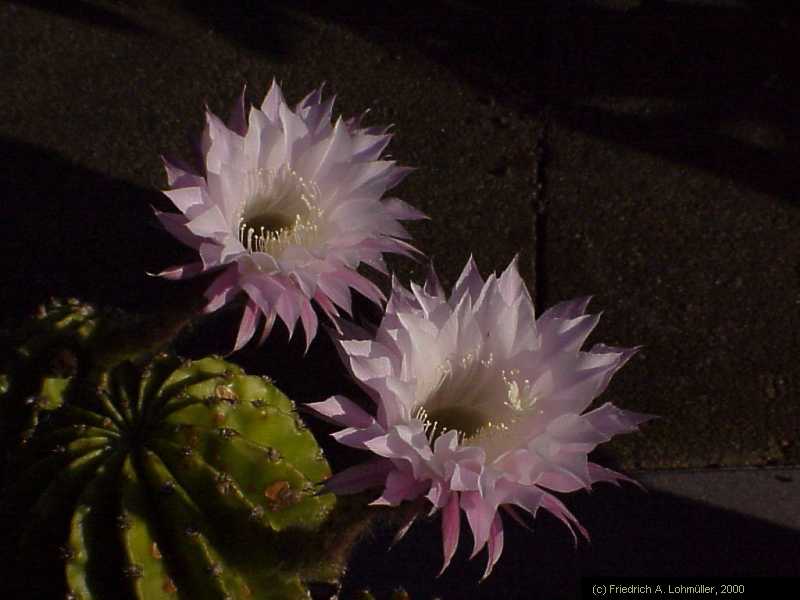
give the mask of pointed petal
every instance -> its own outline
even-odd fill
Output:
[[[318,87],[310,92],[299,102],[295,105],[295,112],[300,113],[305,109],[310,108],[311,106],[319,104],[321,102],[322,92],[325,85],[325,81]]]
[[[263,111],[271,122],[277,122],[279,115],[279,109],[281,105],[285,105],[285,99],[279,86],[274,77],[270,88],[261,107]]]
[[[318,327],[318,318],[311,304],[307,298],[298,295],[298,299],[300,303],[300,317],[304,329],[306,342],[305,351],[307,352],[312,342],[316,335]]]
[[[300,315],[300,310],[295,293],[287,288],[279,297],[275,306],[276,311],[286,326],[289,333],[289,340],[293,335],[297,320]]]
[[[445,293],[432,261],[429,261],[427,276],[423,288],[428,295],[435,296],[444,299],[445,297]]]
[[[318,290],[314,295],[313,299],[320,307],[327,316],[335,328],[340,329],[338,323],[339,317],[339,313],[335,305],[331,301],[329,297],[320,290]]]
[[[416,521],[420,513],[415,511],[414,512],[410,512],[406,515],[393,539],[389,546],[390,550],[399,542],[403,539],[412,526]]]
[[[403,220],[417,220],[430,219],[430,217],[417,209],[396,197],[391,197],[383,199],[382,203],[384,208],[394,219]]]
[[[299,141],[308,135],[308,130],[305,124],[286,104],[282,104],[279,108],[279,116],[283,127],[284,141],[284,161],[287,165],[294,166],[297,156],[297,148]]]
[[[391,140],[392,135],[375,135],[365,134],[351,129],[350,131],[353,136],[353,155],[352,159],[354,162],[371,161],[377,160],[385,149]]]
[[[606,436],[606,441],[615,435],[636,431],[640,425],[654,418],[659,418],[653,415],[624,410],[610,403],[606,403],[596,409],[582,416],[596,429]]]
[[[577,547],[578,539],[574,529],[577,529],[588,542],[590,538],[585,528],[579,523],[577,519],[566,507],[560,500],[550,494],[544,494],[542,498],[541,506],[556,517],[569,528],[572,534],[575,546]]]
[[[202,243],[202,239],[189,231],[186,226],[188,219],[182,214],[163,212],[153,208],[155,215],[166,231],[178,240],[188,246],[196,249]]]
[[[187,222],[186,227],[192,233],[198,236],[208,238],[214,238],[215,236],[229,234],[226,221],[218,206],[211,206],[196,217]]]
[[[502,522],[499,512],[496,512],[490,530],[488,542],[488,559],[486,569],[480,581],[485,580],[490,574],[494,566],[502,555],[504,538]]]
[[[340,270],[334,274],[346,283],[350,287],[354,289],[377,305],[385,302],[385,296],[381,290],[375,284],[354,271],[348,270]]]
[[[267,313],[263,327],[262,332],[257,342],[257,346],[261,346],[265,341],[271,332],[275,322],[276,316],[275,310]]]
[[[237,284],[237,274],[238,270],[236,265],[232,265],[224,270],[221,274],[216,277],[204,294],[207,302],[204,312],[209,313],[214,312],[232,300],[237,295],[240,290]]]
[[[473,535],[474,541],[473,550],[470,558],[472,558],[485,546],[490,534],[491,525],[496,511],[496,507],[491,505],[488,501],[481,497],[480,492],[461,492],[461,506],[465,511]]]
[[[381,458],[375,458],[368,461],[346,469],[336,474],[322,484],[326,490],[335,494],[340,495],[357,493],[369,488],[380,486],[385,483],[388,473],[394,469],[392,461]]]
[[[181,212],[185,213],[190,210],[193,206],[202,206],[206,203],[204,201],[203,188],[198,186],[184,187],[168,190],[164,190],[163,192]]]
[[[483,287],[484,282],[478,271],[477,266],[471,254],[466,265],[459,277],[451,293],[450,302],[451,306],[456,306],[465,294],[469,296],[474,304],[477,300]]]
[[[551,319],[555,318],[562,319],[573,319],[584,315],[586,309],[592,297],[586,296],[562,302],[550,308],[542,314],[541,319]]]
[[[402,502],[408,500],[412,500],[424,494],[429,485],[429,482],[417,480],[410,471],[398,470],[393,470],[388,473],[384,490],[381,496],[369,504],[377,506],[397,506]]]
[[[341,444],[355,448],[362,449],[368,449],[381,456],[384,456],[380,452],[376,452],[369,444],[373,444],[375,440],[382,439],[385,435],[385,431],[380,425],[376,423],[367,428],[363,429],[350,427],[331,434],[334,439]]]
[[[197,262],[184,265],[174,266],[153,275],[172,280],[179,280],[192,277],[197,275],[203,271],[203,266],[201,262]]]
[[[557,352],[574,352],[578,351],[599,321],[602,313],[592,315],[585,315],[571,319],[552,319],[548,320],[543,316],[536,322],[542,337],[542,351],[544,357],[548,357]]]
[[[274,278],[261,276],[244,279],[238,285],[245,290],[249,297],[253,299],[265,315],[273,315],[275,312],[275,307],[279,297],[284,293],[285,287]]]
[[[645,487],[639,482],[621,473],[590,462],[588,465],[588,471],[593,483],[600,482],[609,482],[619,486],[619,482],[622,481],[636,485],[639,488],[643,491],[647,491]]]
[[[349,288],[346,282],[332,274],[323,273],[318,280],[318,287],[327,297],[347,314],[351,315],[351,305],[352,301]]]
[[[229,118],[227,127],[239,135],[244,136],[247,130],[246,111],[246,85],[245,83],[241,93],[234,102]]]
[[[459,495],[454,493],[445,507],[442,511],[442,521],[443,561],[443,565],[438,575],[441,575],[448,567],[455,553],[460,535],[460,518]]]
[[[509,265],[503,272],[498,279],[498,288],[506,304],[512,307],[526,288],[525,283],[520,275],[518,268],[519,254],[516,254]]]
[[[162,156],[162,161],[164,165],[167,176],[168,185],[173,189],[189,187],[203,187],[205,183],[204,179],[199,175],[192,172],[190,167],[181,161],[179,161]]]
[[[326,401],[321,402],[305,404],[304,407],[316,413],[320,416],[333,423],[349,427],[365,428],[375,423],[375,419],[360,407],[346,397],[339,395],[329,397]]]
[[[206,166],[206,171],[218,173],[222,164],[234,162],[236,157],[240,154],[242,149],[243,139],[231,130],[213,113],[206,110],[206,126],[203,132],[201,146]]]
[[[513,505],[505,504],[500,507],[516,522],[516,523],[525,529],[532,532],[533,531],[532,527],[527,524],[524,520],[522,516]]]
[[[252,338],[255,332],[258,319],[259,311],[257,306],[250,298],[245,305],[243,314],[234,347],[232,352],[236,352],[245,346]]]
[[[320,149],[311,152],[312,156],[308,158],[314,164],[308,164],[307,168],[312,169],[311,174],[311,178],[316,181],[323,179],[329,172],[331,168],[334,164],[344,162],[351,159],[352,145],[352,140],[340,116],[334,127],[332,134],[329,139],[320,143]]]

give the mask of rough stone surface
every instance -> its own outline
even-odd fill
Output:
[[[796,510],[798,490],[798,469],[731,470],[636,473],[647,484],[647,493],[629,484],[619,488],[600,484],[592,493],[571,494],[566,503],[590,533],[591,543],[581,539],[576,545],[564,526],[548,515],[539,515],[530,531],[506,518],[504,553],[488,580],[475,586],[483,571],[485,552],[470,561],[471,539],[463,540],[449,568],[441,577],[435,577],[441,565],[440,522],[438,518],[415,524],[407,536],[379,561],[394,532],[379,532],[374,540],[364,543],[358,550],[345,589],[366,585],[386,594],[392,587],[403,583],[413,597],[438,597],[444,600],[507,598],[511,600],[580,598],[581,579],[594,576],[618,578],[617,584],[634,577],[666,579],[681,577],[714,578],[795,577],[800,567],[800,557],[794,549],[800,541]],[[765,590],[757,579],[744,580],[747,594]]]
[[[422,11],[393,0],[365,9],[363,3],[274,2],[270,3],[106,0],[54,3],[26,0],[0,4],[0,151],[0,191],[4,213],[0,228],[1,301],[11,317],[25,313],[46,296],[71,294],[92,301],[143,310],[157,307],[180,287],[145,275],[191,256],[157,227],[148,205],[169,206],[157,190],[166,184],[158,155],[185,156],[202,125],[203,103],[223,114],[245,82],[251,102],[260,101],[273,75],[283,83],[288,99],[296,99],[324,80],[338,96],[337,109],[348,116],[370,107],[367,123],[394,123],[396,136],[389,148],[400,163],[419,167],[396,192],[433,218],[410,227],[418,245],[434,258],[448,287],[472,251],[484,273],[503,268],[517,252],[540,309],[580,294],[596,294],[591,308],[606,311],[593,340],[646,348],[614,379],[606,397],[624,407],[663,416],[643,433],[613,443],[605,457],[624,468],[784,464],[800,462],[797,354],[800,349],[797,191],[798,86],[790,65],[795,17],[760,10],[751,2],[547,2],[501,11],[491,2],[429,2]],[[402,278],[419,277],[423,269],[403,260],[392,261]],[[306,377],[303,395],[314,394]]]
[[[394,124],[395,137],[388,150],[399,163],[419,167],[394,193],[426,212],[433,220],[411,226],[417,245],[435,259],[444,283],[451,285],[472,250],[484,271],[503,268],[517,252],[528,277],[532,276],[532,183],[536,177],[536,147],[541,128],[537,119],[514,117],[410,45],[375,43],[309,8],[295,9],[292,3],[259,4],[231,2],[214,9],[204,2],[111,2],[77,2],[62,8],[36,2],[5,4],[0,9],[4,77],[0,89],[0,110],[4,115],[0,133],[6,159],[0,168],[3,202],[12,208],[11,219],[3,223],[3,270],[8,280],[3,304],[28,305],[48,294],[71,293],[94,299],[140,306],[169,287],[145,277],[144,270],[156,271],[179,259],[180,249],[158,229],[148,204],[168,208],[168,202],[155,191],[166,184],[159,156],[188,156],[187,134],[198,137],[203,123],[203,104],[224,116],[246,82],[250,102],[261,102],[273,76],[282,83],[287,100],[296,101],[325,80],[328,93],[337,93],[336,111],[351,116],[370,108],[365,124]],[[424,272],[405,261],[393,261],[403,278]]]
[[[543,252],[548,300],[595,293],[594,307],[606,311],[595,337],[624,345],[641,344],[645,349],[617,376],[609,395],[623,406],[661,415],[664,419],[649,426],[646,437],[629,437],[610,446],[624,464],[645,467],[690,467],[795,463],[800,459],[797,356],[800,349],[800,281],[797,258],[800,254],[798,198],[800,179],[793,166],[798,158],[797,80],[784,62],[790,45],[790,20],[749,10],[682,4],[659,9],[599,15],[567,12],[560,16],[556,45],[566,49],[560,57],[554,115],[546,144],[546,241]]]
[[[800,514],[797,510],[797,504],[800,499],[800,468],[775,468],[761,469],[670,470],[654,471],[634,474],[636,478],[651,490],[697,501],[712,506],[757,518],[785,528],[800,531]]]

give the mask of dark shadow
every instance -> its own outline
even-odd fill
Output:
[[[6,319],[29,314],[37,304],[52,296],[76,296],[83,300],[140,311],[157,310],[174,291],[177,284],[145,274],[193,258],[191,253],[159,227],[150,207],[155,204],[163,210],[169,202],[159,192],[114,179],[71,163],[60,155],[22,142],[0,138],[0,153],[5,157],[0,166],[0,195],[3,199],[0,226],[0,271],[4,275],[0,298]]]
[[[505,6],[486,0],[438,0],[411,4],[397,0],[374,3],[346,0],[334,3],[300,0],[200,2],[181,1],[182,8],[239,45],[275,56],[288,56],[301,36],[302,15],[348,28],[379,46],[387,55],[403,61],[418,53],[441,64],[477,90],[485,102],[533,114],[550,105],[557,120],[566,114],[568,124],[686,165],[706,169],[759,191],[791,200],[796,185],[790,169],[781,168],[800,157],[797,110],[800,92],[794,67],[796,16],[775,4],[747,3],[731,6],[645,0],[627,10],[604,9],[591,2],[552,0]],[[630,120],[611,113],[579,108],[588,96],[607,98],[610,104],[625,99],[647,99],[671,107],[668,117],[639,108]],[[746,133],[734,139],[718,132],[721,122],[753,124],[782,138],[767,150]]]
[[[227,37],[235,43],[247,49],[265,54],[274,59],[285,59],[294,51],[298,34],[305,26],[289,11],[280,6],[280,3],[257,0],[238,0],[227,2],[180,0],[182,9],[192,15],[208,28]]]
[[[87,24],[92,26],[106,28],[131,33],[141,34],[149,32],[137,22],[119,13],[100,6],[96,3],[83,0],[60,1],[56,0],[15,0],[16,4],[26,5],[30,7]]]
[[[588,107],[577,107],[558,112],[559,121],[566,126],[599,137],[609,139],[664,158],[677,164],[690,164],[733,180],[755,191],[769,194],[796,203],[800,202],[800,174],[786,165],[796,164],[800,158],[800,144],[780,150],[762,147],[719,133],[709,126],[720,118],[720,113],[709,114],[708,108],[683,110],[667,116],[648,118],[637,115],[616,114],[610,111]]]
[[[590,494],[580,493],[567,498],[567,503],[590,533],[592,542],[581,541],[576,551],[571,536],[562,524],[542,511],[534,523],[534,531],[528,531],[505,517],[505,549],[490,578],[478,585],[486,560],[485,550],[472,561],[467,561],[472,542],[466,521],[462,518],[462,538],[457,554],[448,570],[437,580],[441,559],[440,517],[413,527],[405,539],[388,552],[392,531],[382,531],[359,546],[346,581],[346,593],[367,586],[374,590],[378,599],[387,598],[393,588],[403,585],[412,598],[473,599],[546,600],[579,598],[581,576],[641,577],[795,576],[800,570],[800,557],[796,552],[800,539],[800,531],[783,528],[760,520],[663,493],[645,493],[630,485],[619,489],[607,485],[599,487]]]
[[[624,126],[616,115],[591,112],[569,122],[629,146],[643,147],[669,160],[709,170],[761,191],[787,198],[795,186],[787,168],[800,153],[795,133],[800,125],[795,111],[800,95],[793,59],[796,16],[766,4],[719,6],[646,0],[630,10],[605,10],[589,2],[553,0],[499,8],[497,3],[484,0],[439,0],[412,5],[396,0],[370,4],[348,0],[335,3],[277,0],[263,14],[283,19],[294,11],[348,28],[384,48],[386,53],[402,61],[418,53],[441,64],[479,91],[486,102],[537,115],[544,106],[554,106],[556,120],[562,113],[557,109],[578,106],[589,96],[656,100],[675,107],[667,119],[642,113],[641,119]],[[756,123],[784,135],[784,142],[767,151],[746,137],[734,140],[711,129],[722,121]],[[247,24],[230,18],[228,33],[246,42],[249,37]],[[247,2],[226,3],[227,14],[246,14],[251,4]],[[742,160],[752,161],[752,168],[740,169]]]

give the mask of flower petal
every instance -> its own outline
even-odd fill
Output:
[[[253,336],[255,332],[258,319],[259,311],[257,306],[250,298],[245,305],[243,314],[234,347],[233,352],[237,351],[244,347]]]
[[[477,300],[483,286],[484,282],[478,271],[477,266],[471,254],[466,265],[459,277],[451,293],[450,302],[451,306],[456,306],[466,294],[470,297],[473,303]]]
[[[379,440],[385,437],[385,431],[378,423],[364,429],[350,427],[330,434],[336,441],[344,445],[359,449],[367,449],[378,455],[382,456],[381,452],[376,452],[370,444],[375,444],[375,440]]]
[[[410,471],[402,470],[391,470],[387,477],[384,490],[381,496],[369,504],[377,506],[398,506],[402,501],[415,499],[420,496],[427,490],[429,483],[416,479]]]
[[[300,318],[304,329],[306,342],[305,351],[307,352],[312,342],[316,335],[318,326],[318,318],[309,300],[304,296],[299,296],[298,301],[300,305]]]
[[[189,187],[183,187],[162,191],[182,213],[187,213],[193,207],[206,205],[203,188],[198,186],[193,186]]]
[[[399,220],[421,218],[420,212],[396,198],[382,200],[383,193],[402,179],[411,170],[379,158],[391,138],[384,128],[361,129],[352,121],[339,120],[331,124],[333,97],[323,101],[321,87],[311,92],[292,110],[287,104],[279,85],[274,79],[261,107],[247,107],[245,88],[237,98],[227,124],[207,109],[202,139],[198,149],[202,160],[195,172],[182,164],[164,160],[170,189],[164,192],[183,215],[156,213],[166,230],[180,241],[199,251],[203,272],[236,262],[238,266],[208,292],[210,311],[228,302],[238,290],[244,290],[265,317],[264,335],[270,331],[277,315],[286,325],[291,338],[300,319],[308,347],[319,329],[318,316],[311,303],[314,299],[337,330],[345,331],[338,321],[340,309],[350,313],[353,289],[378,305],[386,301],[380,288],[356,271],[363,264],[387,273],[384,254],[393,253],[415,257],[419,252],[405,240],[410,236]],[[253,323],[250,311],[240,325],[240,335],[249,338]],[[286,220],[290,225],[274,230],[266,226],[258,233],[259,221],[272,222],[274,216],[276,224]],[[184,277],[188,270],[165,271],[165,276]]]
[[[488,557],[486,569],[480,581],[485,580],[490,574],[502,554],[504,538],[502,522],[499,512],[496,512],[491,526],[488,541]]]
[[[273,77],[272,82],[261,108],[265,115],[273,122],[277,121],[279,114],[279,110],[280,106],[286,103],[279,85]]]
[[[209,313],[214,312],[229,302],[241,291],[237,284],[238,276],[237,271],[237,267],[233,265],[224,270],[221,274],[217,276],[205,293],[205,297],[207,302],[204,312]]]
[[[577,547],[578,540],[575,530],[576,528],[587,541],[591,540],[585,528],[579,523],[577,519],[566,507],[560,500],[550,494],[543,494],[541,506],[556,517],[569,528],[573,536],[575,546]]]
[[[227,125],[229,129],[241,136],[245,136],[247,130],[246,111],[246,85],[244,85],[241,93],[236,99],[232,107]]]
[[[199,274],[203,270],[202,263],[198,262],[188,264],[170,267],[156,274],[158,276],[173,280],[179,280],[193,277]]]
[[[197,248],[203,240],[189,231],[186,226],[188,220],[184,215],[172,213],[163,212],[153,208],[155,215],[165,229],[174,237],[183,243],[190,247]]]
[[[485,499],[477,492],[462,492],[460,495],[461,499],[460,503],[466,514],[473,535],[474,541],[473,550],[470,558],[472,558],[485,546],[489,538],[491,527],[497,508],[497,507]]]
[[[448,567],[455,553],[460,535],[460,520],[461,520],[458,494],[451,494],[449,502],[442,511],[442,520],[443,566],[439,573],[440,576]]]
[[[334,475],[323,483],[326,490],[337,495],[341,495],[358,493],[364,490],[384,484],[388,474],[394,467],[391,461],[380,458],[375,458],[365,462],[348,468]]]
[[[187,229],[194,234],[201,237],[212,238],[220,234],[225,235],[228,231],[227,224],[225,218],[217,206],[210,206],[205,210],[186,224]]]
[[[617,434],[631,432],[651,416],[621,410],[609,404],[581,414],[604,389],[612,376],[636,350],[597,345],[589,351],[579,350],[600,316],[584,314],[588,298],[561,304],[537,320],[530,295],[519,272],[517,257],[501,274],[482,279],[471,257],[448,300],[434,274],[423,287],[412,283],[408,290],[392,277],[392,291],[382,319],[373,335],[365,329],[350,333],[346,326],[337,346],[355,378],[377,405],[375,424],[365,422],[335,434],[347,445],[363,448],[393,463],[379,503],[395,505],[404,500],[426,501],[431,515],[442,510],[443,565],[448,566],[457,546],[460,508],[465,512],[473,537],[472,558],[486,545],[488,557],[484,578],[491,573],[503,550],[502,509],[519,521],[518,507],[534,516],[542,507],[567,525],[577,541],[577,532],[589,536],[567,507],[548,490],[569,493],[601,481],[620,482],[626,477],[588,462],[587,453]]]
[[[330,397],[326,400],[322,402],[305,404],[304,407],[313,411],[331,422],[348,427],[363,428],[367,428],[375,423],[375,419],[360,407],[345,397],[340,395]]]

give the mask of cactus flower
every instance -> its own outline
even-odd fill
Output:
[[[247,298],[234,349],[238,349],[252,339],[262,318],[265,322],[261,340],[268,335],[277,315],[286,325],[291,337],[299,318],[309,345],[319,328],[312,301],[335,323],[340,311],[351,312],[351,287],[376,303],[384,299],[379,288],[355,270],[362,262],[386,274],[382,252],[408,254],[417,252],[406,240],[411,236],[398,221],[424,218],[423,214],[397,198],[383,198],[411,169],[380,158],[391,137],[386,127],[361,127],[361,118],[331,120],[333,98],[322,100],[322,87],[308,94],[292,111],[275,80],[262,105],[245,115],[244,92],[226,125],[208,110],[201,144],[202,172],[194,174],[189,167],[164,160],[170,189],[164,192],[181,213],[155,212],[159,220],[174,237],[198,251],[199,261],[165,270],[160,275],[177,280],[213,270],[219,273],[206,291],[206,312],[216,311],[243,291]]]
[[[604,391],[614,373],[637,351],[597,344],[587,351],[579,350],[600,317],[585,313],[588,297],[557,304],[535,319],[533,303],[514,260],[498,278],[494,274],[484,281],[471,258],[447,299],[433,270],[423,288],[412,283],[410,292],[395,281],[384,316],[373,337],[364,333],[338,343],[352,373],[374,401],[377,409],[373,415],[339,395],[308,406],[324,417],[345,428],[333,434],[340,443],[374,453],[373,459],[336,474],[326,485],[335,493],[351,493],[370,487],[383,488],[375,504],[394,505],[413,499],[442,515],[444,572],[458,544],[461,510],[465,512],[474,540],[473,556],[488,546],[487,577],[503,551],[502,512],[519,521],[521,509],[533,515],[542,508],[569,526],[577,543],[576,529],[588,538],[587,532],[555,494],[587,489],[599,481],[619,482],[627,477],[588,461],[587,454],[617,434],[631,432],[651,417],[604,404],[587,411],[592,401]]]

